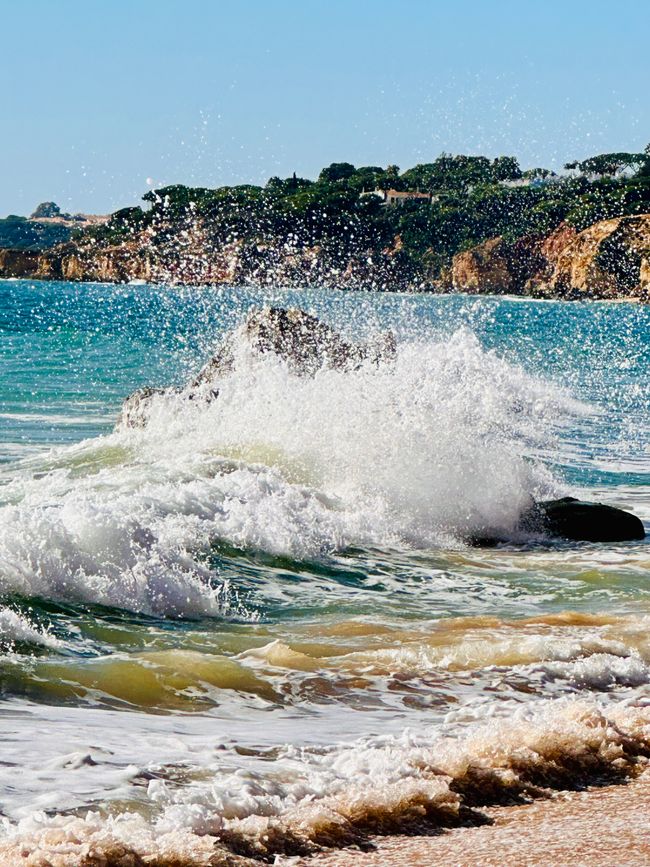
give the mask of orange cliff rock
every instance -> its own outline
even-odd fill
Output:
[[[611,219],[599,222],[582,231],[562,249],[558,256],[549,281],[549,287],[553,294],[607,298],[629,297],[650,300],[650,282],[648,273],[650,269],[650,214]]]
[[[451,273],[451,279],[453,288],[460,291],[483,293],[507,293],[512,290],[513,278],[509,265],[506,242],[500,237],[489,239],[469,250],[457,254],[453,257]]]
[[[24,250],[10,249],[0,249],[0,277],[11,278],[30,276],[34,275],[38,267],[40,256],[38,252]]]
[[[401,238],[397,237],[393,246],[373,256],[355,256],[333,268],[323,257],[320,247],[290,249],[285,246],[246,244],[240,241],[214,247],[199,226],[180,241],[175,235],[162,242],[144,235],[112,247],[96,247],[89,241],[68,242],[43,252],[0,250],[0,276],[52,280],[115,282],[144,281],[155,283],[207,284],[280,283],[298,286],[310,281],[320,285],[369,286],[379,289],[419,288],[400,259]],[[511,243],[500,237],[492,238],[453,257],[452,267],[441,283],[455,291],[488,294],[512,294],[569,299],[589,298],[650,300],[650,213],[600,221],[579,233],[563,223],[546,237],[525,237]],[[437,281],[433,278],[422,285],[430,289]]]
[[[491,239],[454,257],[452,267],[452,285],[455,290],[465,292],[505,293],[574,299],[585,298],[626,298],[650,301],[650,213],[611,219],[596,223],[579,233],[564,224],[544,239],[525,239],[509,244],[501,238]]]

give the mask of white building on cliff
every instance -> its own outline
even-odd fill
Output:
[[[393,189],[381,190],[377,189],[372,191],[363,191],[359,197],[365,197],[376,196],[380,198],[385,205],[398,205],[408,201],[432,202],[432,193],[425,193],[417,191],[398,191]]]

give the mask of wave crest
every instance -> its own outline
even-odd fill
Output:
[[[55,469],[44,471],[31,463],[5,488],[0,535],[0,565],[6,588],[25,594],[86,601],[162,615],[224,615],[241,609],[203,558],[216,541],[304,560],[355,546],[432,548],[457,544],[470,537],[510,533],[532,499],[557,492],[557,484],[536,455],[551,442],[553,427],[577,406],[564,395],[482,348],[471,332],[463,328],[448,340],[400,344],[389,364],[366,358],[350,370],[324,366],[310,376],[298,375],[277,355],[253,353],[245,342],[234,343],[232,368],[202,385],[205,395],[169,392],[154,397],[145,429],[120,429],[109,437],[91,440],[56,454]]]

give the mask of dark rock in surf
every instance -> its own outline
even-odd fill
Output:
[[[243,338],[256,353],[262,354],[273,353],[283,360],[297,375],[312,375],[322,368],[346,370],[354,369],[367,360],[375,364],[395,358],[396,349],[394,335],[389,331],[372,340],[361,343],[345,341],[337,331],[316,317],[300,309],[272,307],[250,311],[242,327],[229,336],[214,356],[206,365],[193,383],[195,387],[233,370],[236,344]]]
[[[120,416],[117,423],[117,427],[129,427],[133,428],[144,427],[148,421],[153,400],[156,396],[171,393],[173,389],[147,387],[136,390],[123,401]]]
[[[574,541],[610,542],[635,541],[645,539],[644,526],[638,517],[621,509],[604,504],[580,501],[570,496],[560,499],[535,503],[523,516],[520,522],[520,529],[527,533],[537,533]]]
[[[377,364],[392,361],[397,353],[393,332],[388,331],[373,339],[358,343],[347,341],[333,328],[314,316],[298,308],[272,307],[251,311],[242,325],[228,336],[213,356],[185,390],[145,388],[137,390],[124,401],[117,427],[143,427],[147,424],[154,402],[161,396],[177,394],[188,400],[200,399],[208,403],[218,396],[217,382],[235,369],[237,351],[243,342],[255,354],[272,353],[284,361],[293,373],[300,376],[314,376],[320,369],[354,370],[364,363]]]

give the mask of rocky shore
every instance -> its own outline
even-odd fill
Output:
[[[563,223],[547,237],[522,239],[510,245],[501,238],[494,238],[454,257],[450,281],[454,291],[480,293],[503,293],[529,296],[572,299],[589,298],[626,298],[650,301],[650,213],[600,221],[579,233]]]
[[[273,282],[285,285],[329,285],[342,288],[504,294],[573,300],[582,298],[650,300],[650,213],[602,220],[579,232],[563,223],[546,237],[525,237],[511,243],[498,236],[453,256],[450,267],[438,276],[421,279],[400,272],[400,237],[374,257],[362,253],[349,257],[342,267],[335,265],[320,247],[255,246],[239,240],[216,247],[207,243],[199,225],[192,228],[181,241],[175,235],[166,243],[152,242],[145,232],[113,246],[100,246],[85,238],[39,252],[0,248],[0,278],[126,283],[133,281],[180,284],[264,285]]]

